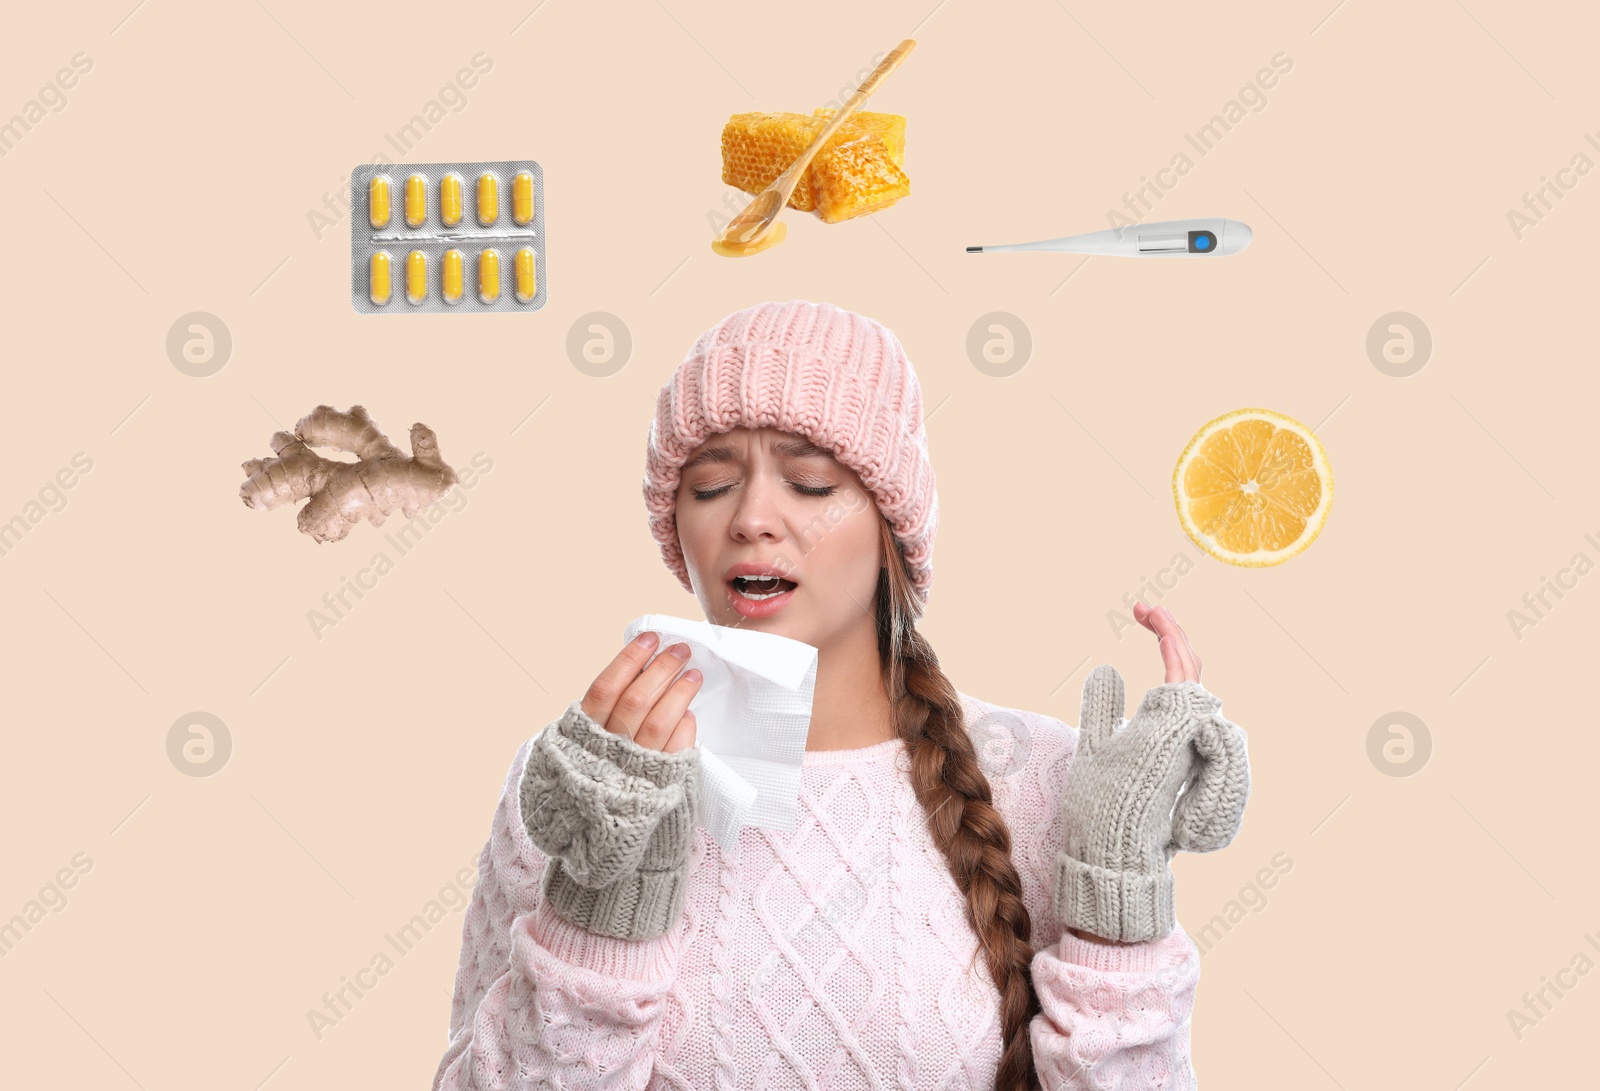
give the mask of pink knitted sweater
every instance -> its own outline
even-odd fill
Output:
[[[608,1088],[685,1091],[786,1088],[993,1089],[1002,1043],[999,998],[953,878],[911,788],[906,748],[898,738],[861,749],[804,752],[798,822],[792,834],[746,826],[736,853],[726,853],[697,826],[684,914],[676,929],[654,940],[622,940],[591,934],[556,915],[540,898],[545,856],[530,842],[520,818],[518,785],[532,739],[519,748],[507,776],[465,918],[446,1050],[434,1076],[434,1091]],[[1033,979],[1042,1007],[1029,1029],[1043,1088],[1195,1088],[1189,1053],[1190,1018],[1199,972],[1199,952],[1180,926],[1161,939],[1125,946],[1095,944],[1064,933],[1052,910],[1049,883],[1064,834],[1058,800],[1079,733],[1057,719],[962,697],[968,723],[1009,830],[1033,931]]]

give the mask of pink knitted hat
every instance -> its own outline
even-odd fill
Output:
[[[932,551],[938,523],[938,502],[922,414],[921,390],[913,368],[896,336],[880,323],[829,303],[768,302],[729,315],[700,336],[659,394],[648,442],[643,491],[651,529],[666,564],[687,590],[693,590],[677,534],[675,508],[682,464],[708,436],[738,428],[770,427],[797,434],[829,450],[862,478],[904,549],[912,583],[925,606],[932,580]]]

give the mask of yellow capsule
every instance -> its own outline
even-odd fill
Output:
[[[477,211],[479,222],[484,226],[493,225],[498,218],[498,181],[494,173],[486,172],[479,177],[477,184]]]
[[[380,250],[371,254],[369,275],[370,297],[373,304],[381,306],[387,304],[391,297],[391,270],[390,255],[385,251]]]
[[[419,305],[426,297],[426,256],[421,250],[413,250],[408,254],[406,274],[408,302]]]
[[[451,248],[444,253],[442,261],[442,294],[445,302],[449,304],[459,303],[462,295],[464,258],[460,250]]]
[[[375,175],[370,179],[368,195],[369,203],[369,222],[373,228],[382,228],[388,225],[391,215],[391,198],[390,179],[384,175]]]
[[[479,265],[479,295],[484,304],[494,304],[500,296],[500,257],[495,249],[486,249],[480,254]]]
[[[515,254],[516,296],[520,302],[530,302],[536,294],[536,268],[534,250],[525,246]]]
[[[460,176],[453,174],[448,174],[440,180],[440,193],[439,204],[441,221],[446,226],[453,227],[459,224],[462,211],[462,182]]]
[[[526,225],[532,222],[534,215],[534,204],[533,181],[531,173],[524,171],[516,175],[513,182],[513,218],[518,225]]]
[[[407,224],[414,228],[422,225],[426,218],[426,182],[421,174],[413,174],[407,179],[405,193],[405,216]]]

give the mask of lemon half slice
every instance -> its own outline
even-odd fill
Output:
[[[1173,474],[1173,490],[1180,522],[1192,540],[1214,558],[1239,566],[1270,566],[1279,564],[1305,549],[1320,534],[1331,506],[1333,479],[1325,451],[1311,429],[1296,420],[1270,410],[1247,407],[1209,421],[1193,437],[1178,460]]]

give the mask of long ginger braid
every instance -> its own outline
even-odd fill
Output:
[[[920,606],[904,566],[903,554],[887,520],[880,523],[887,565],[881,572],[876,595],[879,653],[897,735],[905,742],[911,766],[911,784],[927,816],[934,842],[943,853],[966,900],[967,917],[977,937],[1000,996],[1003,1050],[995,1081],[996,1091],[1030,1091],[1038,1086],[1029,1031],[1032,1017],[1041,1009],[1031,979],[1031,919],[1022,897],[1021,879],[1011,857],[1011,834],[1002,816],[993,805],[991,787],[976,757],[956,688],[943,673],[930,643],[914,627]]]

